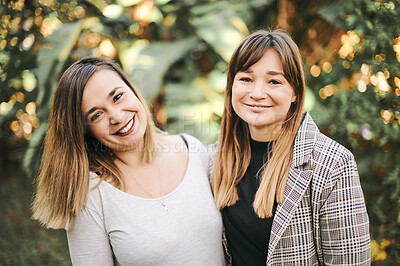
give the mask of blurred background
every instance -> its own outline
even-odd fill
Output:
[[[357,161],[371,224],[372,261],[374,265],[400,265],[400,34],[400,0],[341,0],[337,1],[311,0],[249,0],[243,1],[147,0],[80,0],[66,1],[44,0],[0,0],[0,224],[0,265],[71,265],[64,230],[46,230],[30,218],[30,211],[35,173],[40,163],[40,155],[53,93],[60,75],[70,64],[87,55],[94,55],[114,60],[120,64],[149,101],[157,126],[172,133],[185,132],[196,136],[206,144],[214,142],[218,134],[226,79],[227,64],[236,45],[248,34],[258,29],[278,27],[290,32],[302,51],[307,79],[306,107],[322,131],[351,150]]]

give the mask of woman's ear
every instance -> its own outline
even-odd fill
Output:
[[[294,94],[292,97],[291,102],[294,103],[297,101],[297,96]]]

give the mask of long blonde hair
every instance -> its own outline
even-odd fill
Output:
[[[144,162],[150,162],[156,153],[156,132],[150,111],[141,93],[137,90],[123,71],[114,63],[104,59],[93,57],[86,57],[74,63],[64,72],[59,81],[54,95],[47,134],[45,139],[41,165],[36,180],[36,193],[32,207],[33,219],[38,219],[45,227],[56,229],[72,227],[76,216],[86,201],[89,188],[89,172],[93,171],[101,175],[101,181],[105,179],[116,187],[125,189],[125,183],[121,173],[114,163],[114,155],[110,148],[106,147],[90,134],[86,127],[81,108],[83,91],[90,77],[97,71],[103,69],[111,70],[118,74],[121,78],[131,89],[143,105],[147,114],[147,127],[144,136],[143,158]]]
[[[238,199],[237,185],[245,173],[250,163],[251,155],[248,124],[235,113],[232,104],[232,88],[235,75],[240,71],[244,71],[260,60],[267,50],[273,49],[280,55],[285,78],[293,88],[297,100],[291,105],[286,118],[276,140],[273,141],[270,158],[262,168],[261,180],[259,188],[256,193],[253,205],[256,214],[261,218],[271,217],[275,199],[280,204],[284,198],[284,191],[287,181],[292,158],[294,141],[299,127],[302,121],[302,113],[305,91],[305,82],[301,56],[298,47],[286,32],[279,30],[271,31],[259,30],[245,38],[236,49],[229,63],[225,96],[225,104],[222,119],[217,153],[211,183],[218,210],[236,203]]]

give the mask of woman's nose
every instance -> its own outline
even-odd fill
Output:
[[[112,110],[114,111],[110,112],[109,116],[109,120],[111,124],[117,124],[123,122],[124,116],[124,112],[120,110]]]
[[[256,100],[266,98],[267,94],[267,87],[265,83],[261,82],[256,82],[254,85],[254,86],[249,94],[250,97]]]

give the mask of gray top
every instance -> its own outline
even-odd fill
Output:
[[[67,231],[68,242],[72,263],[76,265],[175,265],[224,265],[224,259],[222,245],[222,220],[214,202],[207,175],[209,160],[206,149],[198,139],[185,134],[189,147],[189,159],[185,176],[177,188],[167,195],[156,199],[141,198],[124,192],[103,181],[97,188],[89,191],[87,204],[77,216],[73,228]],[[92,174],[90,184],[91,189],[97,184],[99,179]],[[161,198],[168,207],[168,212],[164,209],[161,203]]]

